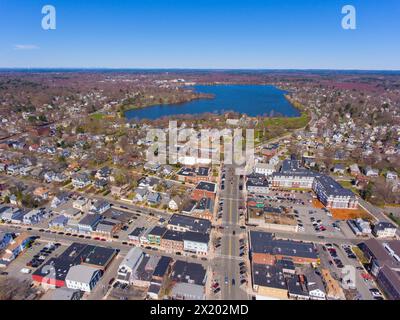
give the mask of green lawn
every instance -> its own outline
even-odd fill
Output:
[[[104,118],[104,114],[99,113],[91,115],[91,119],[92,118],[96,120],[102,120]]]

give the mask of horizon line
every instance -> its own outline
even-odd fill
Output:
[[[184,70],[193,71],[237,71],[344,71],[367,72],[400,72],[400,69],[383,69],[343,68],[337,68],[339,69],[331,68],[225,68],[203,67],[0,67],[0,71],[5,70],[89,70],[87,71],[94,70],[175,70],[186,71]]]

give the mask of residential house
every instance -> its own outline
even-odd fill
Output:
[[[345,169],[346,169],[344,165],[340,163],[339,164],[335,164],[334,169],[333,167],[333,172],[337,174],[343,174],[345,173]]]
[[[156,205],[160,204],[161,198],[161,197],[160,193],[156,192],[149,192],[147,195],[147,201],[149,205]]]
[[[90,208],[90,213],[98,214],[102,214],[111,208],[111,205],[108,201],[104,200],[100,200],[98,199],[93,202],[91,207]]]
[[[12,261],[16,259],[21,252],[27,247],[32,240],[30,236],[26,233],[22,233],[15,238],[16,239],[11,240],[10,244],[6,248],[4,253],[0,258],[0,267],[7,267]]]
[[[78,175],[74,175],[72,179],[72,183],[75,189],[76,188],[83,189],[91,184],[91,181],[88,175],[86,174],[76,174]]]
[[[396,235],[397,229],[395,225],[389,222],[383,222],[381,221],[373,226],[373,233],[375,237],[382,238],[386,238],[395,237]]]
[[[135,192],[135,200],[139,202],[141,202],[145,201],[148,193],[148,190],[144,188],[136,188],[134,192]]]
[[[30,211],[23,216],[23,223],[27,225],[31,225],[40,223],[43,218],[44,218],[45,214],[46,213],[44,209],[34,209]]]
[[[13,240],[13,235],[10,233],[5,232],[1,231],[0,232],[0,250],[2,250],[7,247],[9,243]]]
[[[358,165],[356,164],[351,164],[349,170],[350,168],[350,174],[353,176],[358,176],[362,173],[361,172]]]
[[[68,222],[68,218],[63,215],[59,215],[55,217],[49,222],[49,228],[52,229],[59,230],[63,230],[66,226]]]
[[[180,209],[183,203],[183,202],[182,198],[178,196],[174,196],[169,202],[168,206],[170,210],[177,211]]]
[[[82,212],[86,212],[89,211],[92,205],[90,199],[86,198],[81,196],[77,199],[73,201],[72,206],[73,208],[78,210]]]
[[[122,186],[112,186],[111,189],[111,195],[116,197],[120,197],[127,193],[128,192],[130,187],[129,184],[126,184]]]
[[[61,194],[57,194],[52,200],[51,205],[52,208],[56,208],[60,205],[68,201],[69,199],[69,198],[68,194],[64,193],[59,193]]]
[[[95,231],[97,226],[103,218],[101,214],[87,214],[79,221],[78,226],[78,231],[81,233],[91,233]]]
[[[125,283],[131,285],[133,281],[133,280],[132,276],[134,271],[139,265],[143,259],[144,255],[144,252],[139,248],[131,248],[119,266],[117,273],[117,277],[116,280],[122,283]]]
[[[378,169],[374,169],[370,166],[367,166],[364,171],[365,175],[368,177],[378,177],[379,175],[379,171]]]

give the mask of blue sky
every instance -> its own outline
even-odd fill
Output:
[[[0,67],[34,67],[135,68],[257,68],[288,69],[292,68],[307,69],[357,69],[400,70],[400,0],[242,0],[139,0],[80,0],[0,0]],[[341,26],[341,8],[349,3],[357,8],[357,30],[344,30]],[[44,31],[41,27],[42,7],[47,4],[54,5],[57,11],[57,30]]]

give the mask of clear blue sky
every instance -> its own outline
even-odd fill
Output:
[[[246,0],[239,1],[231,0],[83,0],[0,0],[0,67],[11,67],[160,68],[262,68],[285,69],[289,68],[362,69],[385,69],[400,70],[400,0]],[[41,27],[42,5],[53,4],[57,10],[57,30],[45,32]],[[357,30],[342,30],[341,25],[341,7],[347,4],[353,4],[357,10]]]

